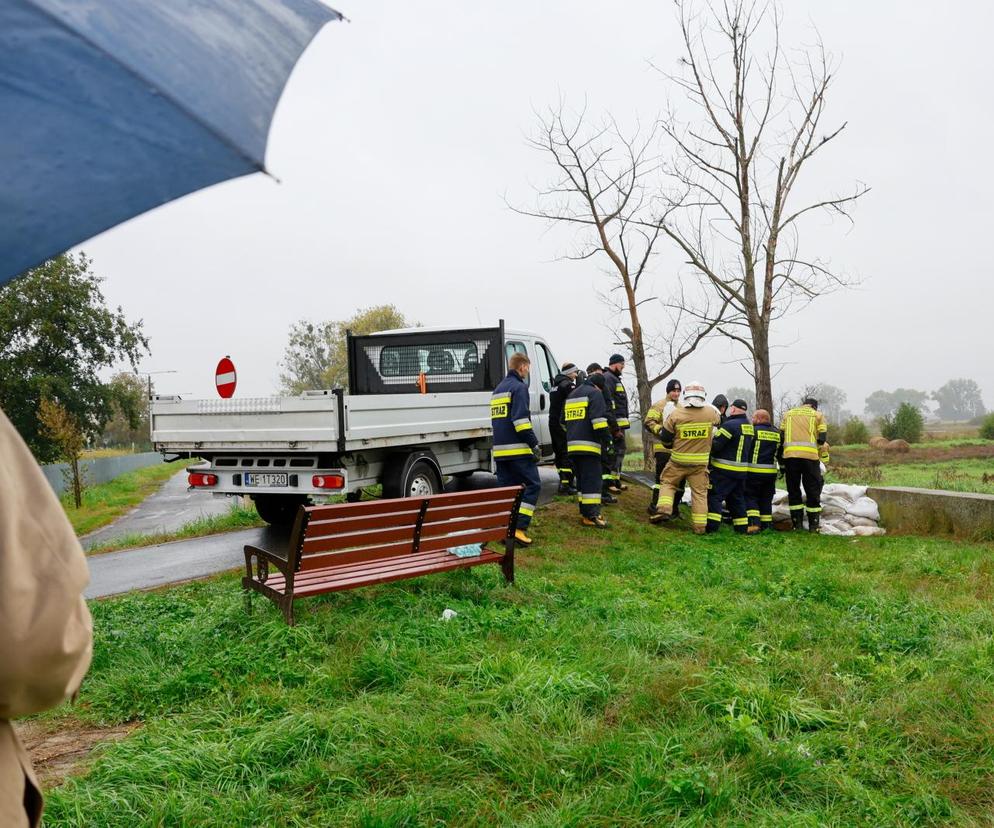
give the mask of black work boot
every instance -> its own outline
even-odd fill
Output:
[[[812,533],[818,533],[820,525],[820,515],[817,513],[808,513],[808,530]]]
[[[617,504],[618,500],[610,491],[606,490],[602,493],[601,504]]]
[[[790,511],[792,523],[792,528],[795,530],[802,530],[803,528],[804,513],[801,509]]]

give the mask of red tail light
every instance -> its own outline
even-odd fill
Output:
[[[218,478],[216,474],[198,473],[190,473],[188,476],[188,482],[191,487],[202,487],[213,486],[218,483]]]
[[[345,480],[344,475],[314,475],[312,478],[312,484],[315,488],[330,489],[342,489],[345,485]]]

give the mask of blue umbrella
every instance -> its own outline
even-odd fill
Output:
[[[263,169],[270,120],[288,77],[304,48],[324,24],[342,16],[316,0],[1,0],[0,5],[0,285],[29,268],[129,218],[200,188]]]

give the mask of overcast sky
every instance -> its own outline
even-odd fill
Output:
[[[533,185],[551,180],[549,160],[527,147],[523,137],[534,128],[533,110],[564,98],[626,121],[654,118],[672,91],[647,62],[674,69],[681,45],[671,2],[386,3],[342,1],[338,7],[352,22],[329,24],[307,50],[290,81],[273,125],[267,163],[277,181],[260,174],[201,191],[129,222],[85,244],[111,302],[144,321],[153,351],[142,370],[178,372],[156,377],[160,392],[213,397],[214,365],[229,353],[239,369],[239,397],[275,392],[288,327],[296,320],[344,319],[360,307],[388,303],[425,325],[506,324],[542,333],[559,361],[601,361],[614,351],[606,311],[596,296],[603,279],[598,262],[556,262],[567,241],[538,221],[509,212],[502,199],[533,204]],[[994,221],[991,165],[994,4],[791,0],[786,9],[789,46],[811,41],[811,24],[841,62],[826,118],[850,123],[844,135],[805,171],[810,192],[833,191],[859,180],[874,188],[857,209],[855,227],[818,217],[804,227],[803,249],[864,280],[861,288],[822,299],[779,325],[774,360],[784,364],[774,392],[822,381],[843,387],[857,413],[870,390],[902,386],[933,390],[953,376],[975,377],[994,408],[994,372],[990,355]],[[677,373],[682,380],[701,379],[712,393],[750,382],[727,345],[718,341],[699,351]],[[656,291],[665,294],[681,259],[666,252],[655,267]],[[651,332],[658,315],[648,310],[643,322]]]

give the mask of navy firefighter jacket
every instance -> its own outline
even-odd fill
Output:
[[[567,450],[569,454],[585,454],[600,455],[605,441],[609,439],[609,427],[605,400],[601,390],[589,380],[586,380],[571,393],[564,406],[564,417],[566,425]]]
[[[746,473],[751,465],[754,434],[754,428],[744,414],[727,417],[722,424],[715,428],[711,451],[711,467],[726,473]]]
[[[530,416],[529,391],[527,385],[515,371],[509,371],[507,375],[498,385],[491,397],[491,420],[493,432],[493,455],[495,459],[507,459],[519,456],[531,456],[533,448],[537,447],[539,443],[532,427]]]
[[[606,390],[611,394],[613,406],[618,428],[625,429],[630,428],[628,396],[621,377],[609,368],[604,370]]]
[[[749,473],[774,475],[778,473],[777,456],[781,440],[780,432],[771,425],[765,424],[754,425],[754,441],[749,469]]]

